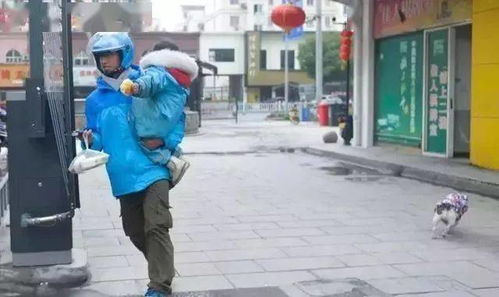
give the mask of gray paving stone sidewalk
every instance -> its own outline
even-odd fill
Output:
[[[175,248],[177,275],[173,291],[180,292],[270,287],[280,287],[289,297],[324,296],[332,295],[311,295],[318,290],[306,288],[298,283],[353,278],[365,282],[380,292],[398,296],[450,297],[471,296],[499,296],[499,201],[477,195],[471,195],[471,208],[454,234],[446,240],[432,240],[430,234],[432,211],[435,202],[453,190],[397,177],[367,175],[376,178],[371,181],[360,181],[330,174],[320,167],[341,167],[346,165],[332,159],[297,153],[283,153],[264,149],[293,143],[293,139],[307,133],[293,134],[293,129],[307,129],[280,125],[247,123],[235,128],[232,124],[205,122],[201,135],[186,138],[185,150],[198,153],[187,156],[193,165],[182,183],[171,192],[174,221],[172,232]],[[146,261],[123,234],[119,214],[119,205],[111,195],[105,172],[100,169],[81,176],[82,207],[75,219],[75,246],[87,250],[92,278],[86,289],[112,296],[143,295],[147,281]],[[253,151],[246,154],[213,155],[209,152],[216,151]],[[322,134],[310,127],[310,138]]]

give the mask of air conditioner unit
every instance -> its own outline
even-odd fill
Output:
[[[246,10],[247,10],[248,6],[247,8],[247,3],[241,3],[240,5],[241,9]]]

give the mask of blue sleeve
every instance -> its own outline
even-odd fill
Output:
[[[185,89],[177,84],[175,80],[165,69],[153,66],[146,69],[145,74],[136,80],[140,87],[139,93],[137,97],[150,98],[147,100],[154,100],[164,120],[170,124],[164,128],[169,133],[173,130],[183,115],[188,93],[188,90]]]
[[[162,68],[152,66],[145,69],[143,75],[134,81],[139,85],[139,93],[134,96],[144,98],[152,98],[159,92],[171,86],[172,82],[172,79],[165,69],[160,69]]]
[[[91,97],[90,96],[86,99],[85,108],[85,114],[87,123],[86,128],[87,129],[91,129],[93,133],[93,140],[92,144],[90,148],[94,150],[100,151],[103,149],[102,144],[100,133],[98,131],[97,127],[98,113]],[[85,146],[83,142],[82,141],[81,145],[84,150]]]
[[[173,151],[174,153],[181,142],[182,142],[185,135],[185,113],[182,113],[180,119],[174,127],[170,134],[168,136],[165,140],[166,147],[173,153]]]

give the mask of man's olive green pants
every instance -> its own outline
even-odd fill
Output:
[[[157,290],[166,294],[170,294],[172,281],[175,275],[174,262],[174,250],[169,233],[169,229],[172,228],[172,216],[170,212],[169,196],[170,184],[168,180],[160,180],[150,186],[144,191],[119,197],[123,227],[125,233],[136,247],[143,253],[148,263],[148,272],[150,281],[148,287]]]

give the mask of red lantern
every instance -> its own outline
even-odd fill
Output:
[[[350,54],[345,52],[340,52],[340,59],[344,61],[345,61],[349,60],[350,56]]]
[[[346,29],[342,31],[340,35],[341,37],[345,37],[350,38],[353,36],[353,32],[349,30],[346,30]]]
[[[8,22],[9,18],[9,17],[6,10],[4,10],[0,9],[0,24],[6,24]]]
[[[273,10],[271,16],[273,23],[280,27],[287,33],[294,28],[302,26],[305,23],[306,17],[305,13],[303,9],[297,6],[290,4],[285,4],[277,6]]]
[[[353,32],[345,29],[341,32],[340,37],[341,35],[340,46],[340,59],[344,61],[346,61],[350,59],[352,41],[351,38],[353,34]]]

